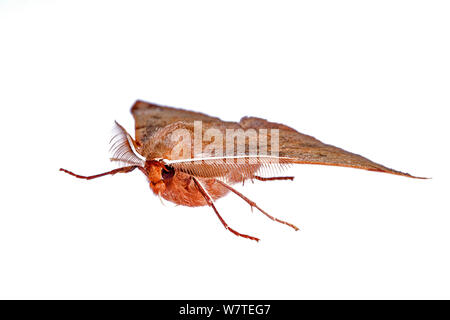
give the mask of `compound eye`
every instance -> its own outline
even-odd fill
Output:
[[[174,168],[170,166],[164,166],[164,167],[161,171],[162,179],[165,180],[170,179],[174,176],[175,172]]]

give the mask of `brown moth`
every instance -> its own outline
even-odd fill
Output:
[[[310,136],[298,132],[288,126],[253,117],[244,117],[238,122],[227,122],[201,113],[153,104],[138,100],[131,109],[135,122],[135,140],[116,122],[117,133],[111,141],[112,161],[118,161],[127,165],[111,171],[91,176],[82,176],[61,168],[60,170],[76,177],[88,180],[118,173],[127,173],[137,169],[145,174],[154,193],[160,197],[179,205],[194,207],[207,205],[211,207],[225,228],[237,236],[258,241],[255,237],[240,233],[228,226],[215,207],[215,201],[231,191],[269,218],[297,230],[296,226],[271,216],[255,203],[233,188],[232,184],[241,183],[247,180],[294,180],[289,176],[267,176],[267,174],[294,164],[316,164],[349,167],[393,174],[413,178],[419,178],[408,174],[388,168],[361,156],[324,143]]]

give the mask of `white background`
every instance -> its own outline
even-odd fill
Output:
[[[448,121],[450,77],[450,13],[448,1],[140,1],[0,1],[0,103],[1,109],[0,298],[289,298],[450,298],[450,239]],[[272,214],[300,226],[299,233],[271,221],[231,194],[216,203],[224,218],[234,229],[262,238],[259,243],[236,237],[224,229],[210,208],[166,207],[153,195],[141,171],[89,181],[76,179],[57,171],[62,167],[87,175],[114,169],[108,154],[110,134],[114,119],[134,134],[134,124],[129,109],[136,99],[189,109],[236,121],[247,114],[286,124],[323,141],[363,155],[392,168],[433,179],[419,180],[346,168],[301,165],[287,172],[297,177],[294,182],[254,182],[237,188]]]

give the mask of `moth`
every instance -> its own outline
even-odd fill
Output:
[[[128,173],[136,169],[140,170],[147,178],[151,189],[158,196],[176,204],[192,207],[203,206],[210,206],[224,227],[236,236],[258,241],[256,237],[241,233],[230,227],[221,216],[215,205],[215,201],[231,192],[272,220],[288,226],[295,230],[299,230],[295,225],[277,218],[264,211],[260,206],[235,189],[232,185],[246,181],[294,180],[293,176],[279,176],[274,173],[294,164],[315,164],[348,167],[386,173],[413,178],[419,178],[412,175],[391,169],[361,156],[322,142],[313,137],[300,133],[285,125],[268,121],[257,117],[244,117],[238,122],[229,122],[201,113],[159,105],[138,100],[130,109],[135,121],[135,139],[119,124],[115,122],[116,133],[111,140],[112,161],[121,162],[122,166],[116,169],[95,175],[83,176],[61,168],[60,170],[75,177],[88,180],[118,173]]]

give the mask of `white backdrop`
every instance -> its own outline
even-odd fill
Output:
[[[450,240],[448,118],[450,78],[449,5],[447,1],[387,1],[141,1],[0,1],[0,101],[1,111],[0,298],[318,298],[450,298]],[[232,194],[216,203],[223,216],[234,229],[262,238],[259,243],[236,237],[224,229],[210,208],[164,207],[152,193],[141,171],[89,181],[79,180],[57,171],[61,166],[82,174],[99,173],[113,168],[108,155],[110,132],[115,119],[132,133],[135,127],[129,109],[136,99],[199,111],[228,120],[238,120],[247,114],[286,124],[323,141],[363,155],[391,168],[434,179],[420,180],[344,168],[299,165],[286,173],[297,176],[294,182],[254,182],[237,188],[272,214],[300,226],[299,233],[269,220]]]

